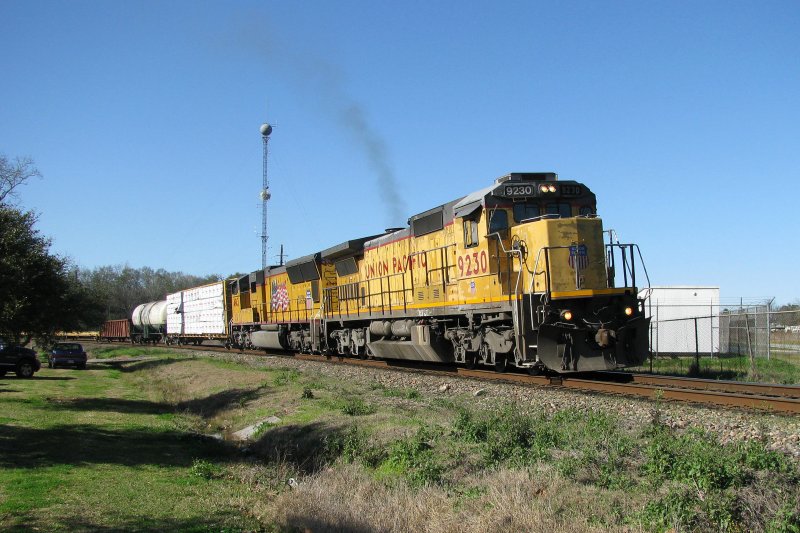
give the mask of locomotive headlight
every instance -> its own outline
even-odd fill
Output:
[[[626,307],[624,310],[624,314],[627,316],[631,316],[633,313],[633,309],[630,307]]]
[[[570,321],[572,320],[573,316],[572,312],[569,310],[563,310],[561,313],[561,317],[563,320]]]
[[[548,186],[547,189],[550,193],[555,193],[556,191],[556,187],[552,184]]]
[[[546,185],[541,185],[539,188],[539,190],[543,193],[547,193],[548,191],[548,186]]]

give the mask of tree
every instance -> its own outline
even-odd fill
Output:
[[[47,342],[56,331],[82,329],[86,328],[86,323],[95,319],[98,307],[79,281],[65,259],[49,253],[50,241],[35,230],[36,216],[31,212],[23,212],[15,208],[0,204],[0,336],[14,342],[27,343],[31,338]]]
[[[30,157],[17,157],[12,163],[4,154],[0,154],[0,205],[6,204],[9,199],[16,197],[15,189],[33,177],[37,177],[41,176],[33,161]]]
[[[217,281],[222,278],[217,275],[198,276],[177,272],[168,272],[163,269],[155,269],[148,267],[134,268],[127,265],[103,266],[92,269],[80,269],[79,280],[95,299],[101,303],[105,319],[116,319],[129,318],[134,308],[140,304],[164,299],[167,294]]]

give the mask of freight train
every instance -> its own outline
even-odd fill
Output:
[[[234,347],[461,364],[469,367],[490,366],[501,372],[512,366],[534,373],[610,370],[641,364],[649,354],[648,322],[637,286],[637,269],[644,270],[638,246],[615,242],[596,213],[596,197],[586,185],[575,181],[560,181],[555,173],[511,173],[496,180],[492,185],[409,218],[407,227],[390,229],[378,234],[349,240],[315,253],[233,279],[169,295],[162,308],[167,312],[163,324],[153,324],[161,341],[180,343],[216,339]]]

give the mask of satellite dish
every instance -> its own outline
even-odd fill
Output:
[[[269,124],[266,123],[261,125],[260,130],[261,134],[265,137],[269,136],[272,133],[273,127]]]
[[[271,194],[269,190],[270,189],[262,189],[259,194],[260,198],[262,201],[266,201],[270,199],[271,198]]]

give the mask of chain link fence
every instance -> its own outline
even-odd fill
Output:
[[[745,379],[792,383],[800,383],[800,310],[774,311],[769,303],[734,307],[708,305],[691,307],[683,306],[679,313],[693,315],[676,318],[676,306],[656,305],[650,307],[649,313],[651,317],[650,340],[651,356],[642,367],[637,367],[635,371],[706,377],[717,379]]]

